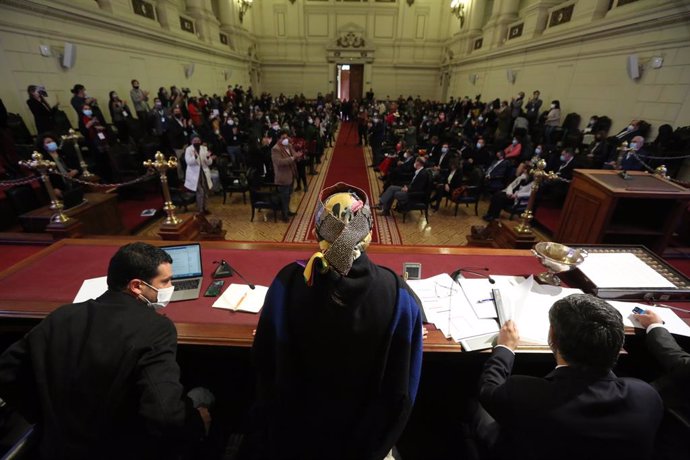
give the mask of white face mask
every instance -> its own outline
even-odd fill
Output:
[[[540,155],[542,151],[542,149],[540,148],[536,148],[535,150],[535,154],[538,155]]]
[[[556,105],[555,104],[551,104],[551,109],[555,109],[556,107]]]
[[[152,302],[142,295],[140,293],[139,297],[147,303],[149,307],[153,308],[157,310],[166,307],[170,300],[174,292],[175,287],[171,286],[167,288],[163,288],[157,289],[149,284],[142,281],[145,284],[152,289],[156,290],[157,294],[157,302]]]
[[[289,142],[289,139],[286,138],[282,140],[281,143],[284,146],[288,146]]]

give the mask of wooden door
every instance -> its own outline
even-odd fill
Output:
[[[361,100],[363,95],[363,64],[354,64],[350,66],[350,73],[349,96],[349,100]]]

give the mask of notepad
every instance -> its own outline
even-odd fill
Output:
[[[255,285],[255,289],[251,289],[247,284],[230,284],[226,290],[222,294],[214,303],[212,307],[216,308],[253,313],[258,313],[263,306],[268,289],[266,286]]]

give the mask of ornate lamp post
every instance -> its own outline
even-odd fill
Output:
[[[175,214],[175,210],[176,208],[172,202],[167,177],[167,169],[177,169],[177,157],[171,156],[167,161],[162,153],[159,151],[154,155],[155,161],[147,160],[143,162],[144,167],[154,169],[159,173],[165,201],[163,209],[167,212],[167,217],[163,223],[163,225],[176,225],[182,222]]]
[[[66,135],[61,136],[61,140],[64,142],[68,142],[72,143],[78,158],[82,172],[81,177],[85,180],[90,182],[94,182],[98,180],[98,178],[94,173],[89,172],[88,167],[83,157],[81,150],[79,146],[79,141],[83,139],[82,135],[71,128]]]
[[[531,226],[530,224],[533,218],[533,209],[537,191],[544,180],[555,180],[560,178],[553,171],[547,172],[545,170],[546,164],[545,160],[541,159],[537,162],[536,169],[533,169],[531,173],[534,178],[528,203],[526,208],[520,216],[521,220],[520,224],[515,227],[515,231],[522,234],[527,234],[532,233]]]
[[[63,202],[58,199],[49,177],[48,173],[56,168],[56,163],[49,160],[44,160],[41,153],[34,151],[31,161],[24,161],[19,163],[23,166],[38,171],[45,186],[51,202],[50,207],[55,213],[50,220],[51,224],[68,225],[74,221],[63,212],[64,207]]]

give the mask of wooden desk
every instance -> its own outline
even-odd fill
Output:
[[[690,199],[690,190],[668,181],[644,172],[633,171],[628,173],[630,177],[627,181],[620,177],[618,171],[604,170],[575,170],[558,227],[555,232],[554,239],[565,244],[635,244],[644,245],[658,254],[662,253]]]
[[[26,324],[26,319],[35,320],[41,319],[58,307],[72,302],[84,279],[106,275],[109,260],[118,248],[133,240],[99,239],[65,239],[58,242],[0,273],[0,329],[16,329],[17,323]],[[400,274],[404,262],[421,262],[423,277],[452,272],[459,267],[488,267],[490,274],[527,275],[545,271],[530,251],[505,249],[383,246],[372,245],[367,253],[374,263],[387,266]],[[170,303],[162,312],[176,323],[179,342],[183,344],[251,347],[254,332],[259,315],[211,308],[215,298],[202,297],[194,300]],[[213,262],[224,258],[250,281],[257,284],[269,285],[280,268],[296,260],[307,259],[315,250],[315,245],[303,243],[268,243],[202,242],[203,291],[211,282],[211,274],[216,266]],[[423,345],[426,352],[461,352],[461,347],[430,326],[429,336]],[[522,346],[522,351],[549,352],[545,347]],[[232,277],[226,279],[226,285],[242,281]],[[150,241],[155,245],[166,245],[164,241]]]
[[[66,215],[77,219],[81,222],[83,233],[98,235],[115,235],[124,234],[125,230],[117,203],[117,195],[113,193],[85,193],[85,202],[65,211]],[[45,231],[54,212],[48,205],[23,214],[18,218],[25,232],[39,233]]]
[[[132,240],[78,239],[65,239],[54,244],[0,274],[0,318],[40,319],[61,305],[71,303],[84,279],[106,275],[108,262],[117,249]],[[493,274],[525,275],[540,272],[544,269],[529,251],[475,248],[412,247],[372,246],[367,253],[375,263],[387,266],[401,274],[403,262],[418,262],[423,264],[422,272],[425,277],[452,271],[459,267],[488,267]],[[252,333],[258,321],[258,315],[210,308],[215,299],[202,296],[195,300],[171,303],[163,311],[177,326],[179,343],[188,344],[216,345],[250,347],[253,341]],[[202,265],[204,276],[202,291],[211,283],[211,274],[216,266],[212,261],[224,258],[248,279],[257,284],[268,285],[282,266],[299,259],[306,259],[317,249],[314,244],[202,242]],[[460,346],[447,339],[432,327],[424,348],[432,352],[460,351]],[[226,279],[226,285],[241,281],[232,276]],[[155,245],[166,245],[161,241],[150,241]],[[12,323],[6,320],[0,323],[6,326]]]

